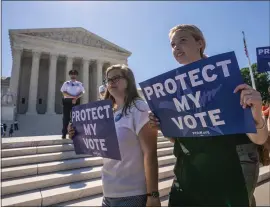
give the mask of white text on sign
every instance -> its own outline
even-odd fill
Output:
[[[105,139],[100,139],[96,138],[97,134],[97,123],[93,121],[94,121],[111,118],[110,117],[109,111],[111,107],[110,105],[103,105],[105,106],[101,106],[83,109],[72,111],[72,121],[81,122],[85,122],[81,125],[83,125],[84,133],[86,138],[83,138],[84,144],[85,145],[87,149],[98,150],[107,151],[106,143]],[[84,123],[88,121],[92,121],[91,123]]]
[[[266,48],[267,49],[259,49],[258,52],[259,55],[263,55],[262,54],[266,55],[270,54],[270,49]]]
[[[111,117],[109,115],[109,113],[110,105],[104,105],[106,106],[101,106],[97,107],[89,108],[78,110],[72,112],[72,121],[74,121],[75,119],[76,122],[81,121],[88,121],[100,119],[107,118]]]
[[[202,85],[206,83],[213,82],[218,80],[218,76],[222,76],[226,78],[230,77],[229,65],[233,62],[229,59],[217,62],[214,64],[210,64],[206,65],[201,68],[197,68],[184,73],[178,75],[173,78],[175,79],[170,78],[166,79],[163,83],[156,83],[150,86],[143,88],[147,99],[151,100],[152,96],[159,98],[164,97],[168,95],[173,95],[178,92],[182,90],[183,91],[189,87],[194,88],[194,87]],[[202,112],[196,113],[192,115],[179,116],[175,118],[170,118],[173,122],[178,128],[182,130],[185,128],[194,129],[201,125],[202,127],[215,126],[226,125],[225,121],[220,118],[221,109],[214,109],[206,112]],[[177,112],[186,112],[191,110],[191,105],[198,109],[201,108],[202,100],[201,91],[197,91],[194,93],[189,93],[181,96],[173,97],[172,100],[176,108]],[[223,72],[218,74],[214,72],[218,70]],[[192,86],[186,86],[188,82]],[[201,74],[202,79],[198,78]],[[189,80],[189,82],[186,81]]]

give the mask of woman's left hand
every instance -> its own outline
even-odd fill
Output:
[[[72,139],[73,138],[75,134],[75,130],[72,125],[73,124],[69,123],[68,128],[68,134],[70,139]]]
[[[244,109],[248,107],[250,107],[252,112],[253,118],[255,122],[257,128],[261,128],[264,124],[264,121],[262,115],[262,110],[261,112],[262,106],[262,98],[260,92],[257,91],[248,85],[246,84],[240,84],[235,88],[234,93],[241,91],[240,100],[240,104]]]

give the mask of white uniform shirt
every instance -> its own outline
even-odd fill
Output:
[[[84,93],[85,91],[83,84],[81,82],[77,81],[74,82],[70,80],[71,81],[67,81],[62,85],[61,90],[62,94],[64,92],[66,92],[71,95],[74,96],[78,96],[81,92]],[[66,96],[63,97],[66,98]]]
[[[102,178],[103,184],[103,195],[106,197],[126,197],[130,196],[143,195],[147,193],[146,184],[143,154],[138,136],[139,133],[143,126],[149,121],[148,114],[149,108],[145,101],[140,100],[136,100],[136,107],[132,106],[128,111],[128,114],[123,116],[119,121],[115,122],[116,130],[119,146],[121,156],[122,160],[121,161],[105,158],[103,160]],[[118,116],[123,110],[119,110],[114,113],[114,117]]]

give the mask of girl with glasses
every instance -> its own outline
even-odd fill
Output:
[[[148,114],[148,105],[139,97],[133,72],[125,65],[113,65],[107,69],[105,82],[106,88],[104,99],[110,99],[113,103],[115,124],[122,161],[104,158],[102,174],[103,192],[104,196],[102,206],[116,207],[121,206],[160,206],[160,202],[158,190],[158,172],[157,149],[157,130],[150,128]],[[69,125],[69,134],[71,139],[75,132],[73,128]]]

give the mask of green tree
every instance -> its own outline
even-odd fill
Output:
[[[263,100],[268,100],[270,99],[269,97],[268,88],[270,85],[270,78],[268,74],[266,73],[258,73],[257,69],[257,65],[255,62],[251,67],[253,72],[256,88],[261,94]],[[251,86],[252,86],[251,81],[250,75],[249,68],[242,68],[241,71],[241,73],[245,83]]]

